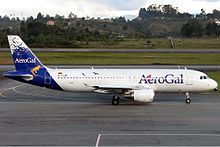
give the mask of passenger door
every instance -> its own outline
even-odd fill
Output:
[[[186,71],[186,85],[192,85],[193,83],[193,76],[192,72],[191,72],[187,70]]]
[[[51,85],[51,78],[50,74],[46,71],[45,73],[44,80],[44,84],[48,86]]]

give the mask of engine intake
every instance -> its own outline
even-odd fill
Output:
[[[132,92],[132,96],[135,102],[136,101],[140,102],[144,102],[148,103],[153,102],[154,96],[155,96],[155,92],[153,90],[147,89],[142,89],[140,90],[133,90]]]

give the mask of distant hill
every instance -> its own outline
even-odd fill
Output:
[[[44,15],[39,12],[36,18],[31,16],[24,20],[20,20],[19,18],[9,18],[8,16],[0,17],[0,46],[2,47],[7,46],[7,34],[19,34],[25,41],[33,46],[44,47],[75,47],[86,46],[89,42],[96,41],[100,41],[106,44],[117,44],[118,41],[123,41],[124,38],[131,39],[143,39],[156,37],[165,38],[169,36],[180,37],[199,37],[203,36],[218,37],[220,36],[220,11],[214,9],[212,13],[206,14],[202,8],[200,14],[194,15],[187,13],[180,13],[177,7],[173,7],[172,5],[157,5],[153,4],[146,8],[140,8],[138,16],[128,15],[115,18],[106,18],[106,19],[86,17],[78,18],[74,13],[70,13],[67,18],[58,14],[54,16]]]

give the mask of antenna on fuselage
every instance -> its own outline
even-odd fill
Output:
[[[94,68],[92,66],[91,68],[92,70],[94,75],[99,75],[99,73],[95,72]]]
[[[86,77],[86,76],[83,72],[82,75]]]

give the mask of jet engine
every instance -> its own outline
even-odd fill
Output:
[[[153,90],[147,89],[143,89],[139,90],[133,90],[132,92],[132,96],[135,102],[136,101],[140,102],[144,102],[148,103],[153,102],[153,101],[155,94]]]

